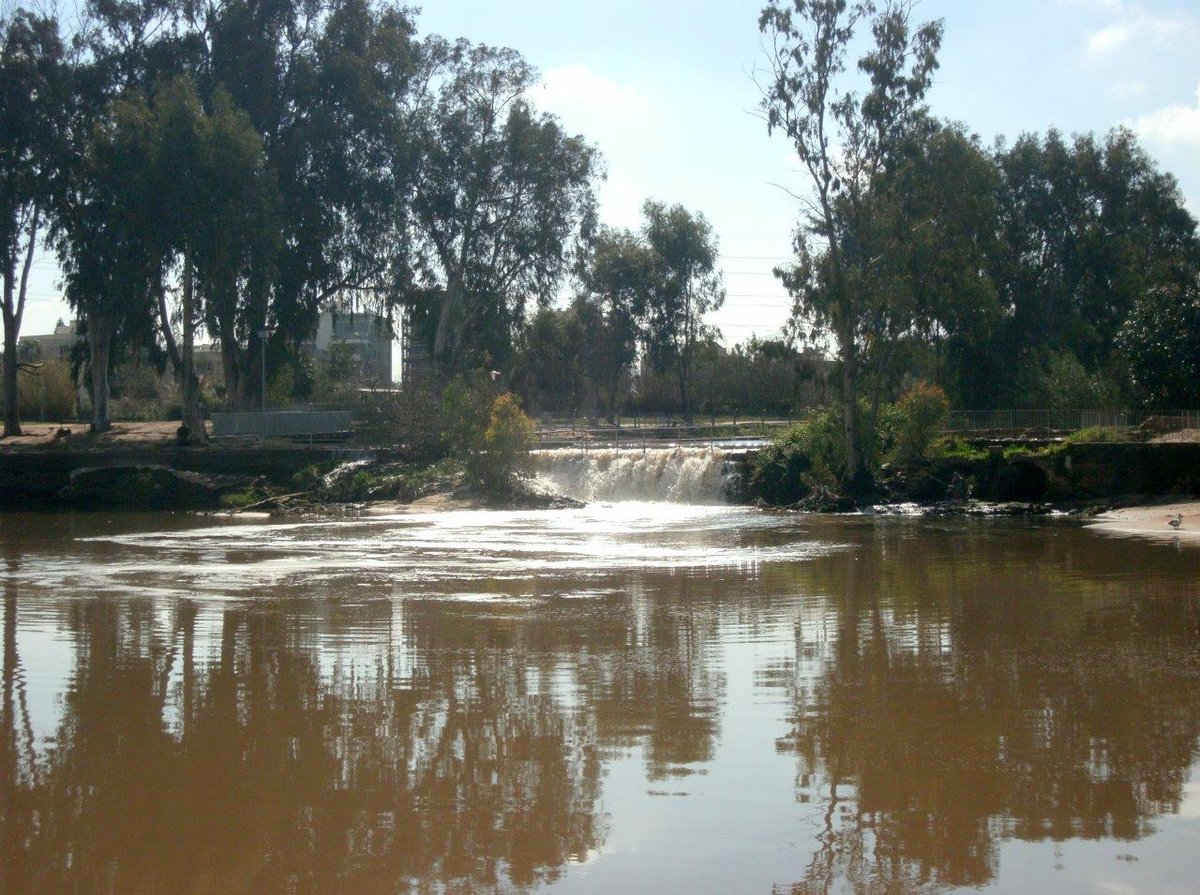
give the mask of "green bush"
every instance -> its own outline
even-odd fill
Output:
[[[891,463],[909,463],[927,456],[936,437],[944,428],[950,407],[949,401],[945,393],[939,386],[920,381],[903,394],[898,401],[884,408],[878,426],[878,437],[882,452]]]
[[[468,465],[468,472],[474,475],[488,490],[501,491],[510,487],[514,476],[529,471],[529,453],[533,442],[534,423],[522,410],[516,397],[511,394],[502,394],[491,405],[488,424],[483,434],[482,450],[474,453]]]
[[[749,481],[751,493],[772,504],[788,505],[806,497],[816,485],[835,487],[845,473],[846,460],[841,407],[829,404],[804,421],[788,428],[775,440],[758,453]]]
[[[515,475],[527,471],[535,424],[522,410],[516,397],[507,393],[498,395],[491,383],[480,378],[473,381],[460,376],[446,388],[443,394],[444,437],[454,455],[461,460],[469,480],[490,493],[502,493],[511,489]]]
[[[1063,444],[1070,444],[1107,442],[1126,442],[1139,440],[1130,435],[1129,430],[1118,427],[1093,426],[1076,431],[1065,437]]]
[[[931,444],[927,456],[941,458],[981,459],[987,457],[987,451],[974,448],[960,436],[945,436],[940,438],[935,438]]]

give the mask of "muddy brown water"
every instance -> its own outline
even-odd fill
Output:
[[[1005,892],[1192,892],[1200,875],[1200,548],[1116,537],[1057,522],[780,517],[741,508],[622,503],[561,512],[461,512],[311,525],[162,516],[4,515],[0,520],[4,573],[0,794],[0,892],[896,892],[984,887]]]

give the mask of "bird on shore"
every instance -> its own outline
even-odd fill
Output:
[[[1168,525],[1178,531],[1182,526],[1182,514],[1177,514],[1168,521]]]

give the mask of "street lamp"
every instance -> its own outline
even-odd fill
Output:
[[[265,328],[257,331],[257,336],[262,342],[261,365],[261,418],[262,438],[264,443],[267,435],[266,401],[267,391],[266,384],[267,380],[266,373],[267,342],[271,333],[270,329]]]

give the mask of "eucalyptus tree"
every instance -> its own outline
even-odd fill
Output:
[[[110,116],[94,126],[82,157],[72,177],[70,200],[62,212],[64,237],[60,240],[60,262],[64,276],[66,298],[84,325],[88,344],[94,430],[103,432],[111,426],[108,377],[114,340],[118,334],[130,345],[153,341],[156,300],[162,275],[161,260],[166,250],[166,234],[146,212],[154,206],[157,183],[151,175],[157,161],[155,128],[150,111],[142,96],[136,93],[114,105]]]
[[[719,248],[717,239],[703,214],[693,213],[678,204],[670,206],[650,200],[643,205],[644,223],[641,236],[649,253],[652,276],[648,299],[645,344],[650,358],[660,370],[672,369],[677,376],[681,412],[688,423],[692,420],[690,387],[694,353],[698,344],[711,338],[715,332],[703,322],[704,314],[722,307],[725,296],[722,275],[716,270]]]
[[[254,2],[230,0],[199,9],[198,28],[205,41],[200,81],[211,90],[225,90],[259,135],[269,174],[279,188],[277,250],[251,265],[253,274],[242,281],[236,303],[228,300],[207,319],[221,343],[226,382],[236,400],[246,401],[257,386],[263,344],[254,334],[273,324],[273,345],[292,348],[313,330],[322,307],[344,290],[382,289],[408,261],[399,207],[406,206],[417,167],[415,118],[430,75],[431,57],[438,55],[439,41],[418,41],[410,10],[361,0]]]
[[[1002,310],[991,268],[997,252],[997,196],[999,178],[993,161],[977,139],[960,127],[928,118],[915,119],[891,161],[887,178],[878,178],[861,196],[860,226],[844,238],[844,246],[856,256],[871,259],[862,269],[863,285],[873,299],[863,304],[865,324],[861,329],[861,393],[867,396],[874,416],[882,399],[896,399],[904,374],[928,365],[934,379],[952,379],[959,395],[971,386],[977,368],[984,367],[989,343],[1001,321]],[[944,363],[940,356],[944,347],[948,356]]]
[[[54,217],[54,241],[65,286],[65,296],[82,323],[87,339],[93,410],[93,428],[101,432],[111,426],[108,377],[115,339],[125,348],[156,345],[156,308],[163,275],[161,261],[166,251],[167,230],[160,226],[156,195],[157,136],[148,97],[155,82],[173,76],[196,55],[183,4],[169,0],[131,0],[119,3],[93,1],[86,4],[84,24],[74,40],[75,51],[69,67],[70,89],[65,128],[68,159]]]
[[[62,147],[62,108],[65,101],[66,75],[63,44],[56,19],[19,10],[7,21],[0,21],[0,241],[0,276],[2,288],[4,402],[5,406],[4,437],[21,434],[17,381],[19,368],[17,348],[34,256],[45,236],[64,155]]]
[[[870,0],[772,0],[760,13],[759,26],[769,41],[767,56],[769,70],[761,104],[770,132],[780,131],[789,139],[811,186],[811,194],[802,197],[803,216],[793,236],[797,262],[776,271],[793,296],[795,318],[836,339],[842,379],[843,430],[847,459],[846,479],[853,489],[869,488],[870,476],[864,459],[858,399],[863,346],[873,322],[872,304],[889,299],[869,289],[874,258],[859,250],[872,213],[865,196],[886,178],[907,131],[922,112],[922,104],[936,68],[942,33],[941,22],[927,22],[914,28],[910,22],[913,0],[887,0],[879,10]],[[871,35],[857,64],[857,76],[847,72],[847,55],[865,25]]]
[[[261,141],[244,112],[234,107],[224,90],[215,91],[210,110],[204,107],[190,79],[183,78],[161,85],[152,102],[154,153],[147,176],[158,186],[154,198],[159,214],[145,210],[160,231],[160,270],[178,283],[181,340],[175,340],[166,306],[166,281],[158,283],[160,325],[181,386],[184,425],[192,440],[205,440],[193,365],[194,340],[198,326],[203,320],[211,331],[224,332],[223,324],[236,325],[239,307],[245,295],[264,295],[278,238],[277,214],[278,194],[264,157]]]
[[[655,268],[652,250],[639,235],[625,229],[613,229],[604,227],[596,233],[578,267],[579,291],[574,303],[580,322],[584,341],[581,347],[584,366],[592,380],[603,395],[606,414],[610,422],[616,423],[622,411],[622,397],[628,387],[628,379],[644,335],[651,298]]]
[[[1088,133],[1068,140],[1053,129],[1043,137],[1023,135],[1009,147],[998,147],[995,161],[999,174],[998,209],[999,249],[992,270],[1006,312],[995,341],[1011,357],[1021,357],[1025,368],[1052,352],[1068,355],[1090,374],[1126,381],[1117,344],[1118,333],[1130,318],[1150,319],[1136,310],[1144,300],[1155,306],[1200,272],[1200,246],[1195,220],[1185,207],[1175,178],[1158,170],[1130,132],[1118,129],[1100,139]],[[1012,377],[998,377],[997,385],[1014,393]]]
[[[582,137],[568,134],[553,116],[536,113],[525,97],[535,81],[535,72],[515,51],[459,43],[453,50],[451,67],[442,81],[423,136],[420,175],[413,198],[412,220],[422,248],[422,264],[439,290],[432,346],[435,358],[448,370],[480,363],[486,355],[497,361],[510,352],[513,332],[520,326],[528,299],[549,302],[570,267],[575,241],[591,229],[594,219],[593,183],[599,168],[597,153]]]

